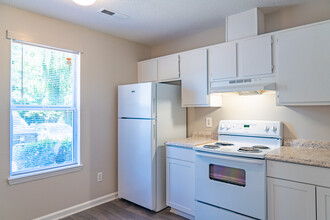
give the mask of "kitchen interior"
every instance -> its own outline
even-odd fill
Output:
[[[10,53],[10,43],[8,33],[25,41],[79,51],[83,51],[81,64],[81,161],[84,166],[81,171],[13,185],[8,185],[9,167],[9,118],[3,117],[0,135],[2,142],[1,152],[0,219],[59,219],[119,198],[127,200],[156,213],[169,206],[171,212],[188,219],[308,219],[330,219],[330,116],[330,79],[329,70],[330,4],[329,0],[315,1],[283,1],[282,5],[271,0],[263,6],[254,2],[250,5],[226,3],[228,8],[235,8],[235,13],[225,14],[217,25],[171,39],[148,44],[117,34],[102,33],[99,29],[71,22],[66,17],[56,18],[55,13],[49,17],[36,6],[28,6],[23,0],[0,1],[0,26],[1,64],[0,97],[3,103],[9,103]],[[9,105],[1,104],[0,109],[1,115],[9,115]],[[103,181],[97,182],[95,178],[99,171],[103,171]],[[114,21],[125,25],[123,21]]]

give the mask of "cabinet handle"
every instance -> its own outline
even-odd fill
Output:
[[[275,41],[273,36],[271,36],[271,73],[274,73],[275,69],[274,62],[274,48],[275,46],[274,41]]]
[[[178,56],[178,65],[179,77],[180,79],[181,73],[180,63],[181,64],[180,56]]]

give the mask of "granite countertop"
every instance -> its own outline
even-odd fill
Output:
[[[193,148],[198,145],[205,144],[217,141],[209,138],[197,137],[190,137],[188,138],[175,140],[166,142],[166,145],[177,146],[192,148]]]
[[[293,141],[286,141],[285,145],[277,149],[270,152],[265,155],[266,159],[270,160],[274,160],[278,161],[295,163],[305,165],[316,166],[321,167],[330,168],[330,142],[307,141],[303,140],[298,141],[297,140]]]
[[[207,144],[213,142],[215,142],[217,139],[217,134],[211,133],[212,132],[198,131],[193,131],[192,136],[193,137],[190,137],[182,139],[168,141],[165,143],[166,145],[179,146],[184,147],[193,148],[198,145]]]

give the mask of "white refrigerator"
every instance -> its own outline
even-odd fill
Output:
[[[151,210],[158,212],[166,207],[166,150],[164,142],[170,140],[186,137],[186,108],[181,107],[181,91],[179,86],[160,83],[138,83],[140,84],[118,85],[118,197],[122,198]]]

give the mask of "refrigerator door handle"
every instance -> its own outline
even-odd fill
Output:
[[[153,130],[152,128],[153,134],[153,139],[156,140],[156,125],[155,121],[152,121]]]

